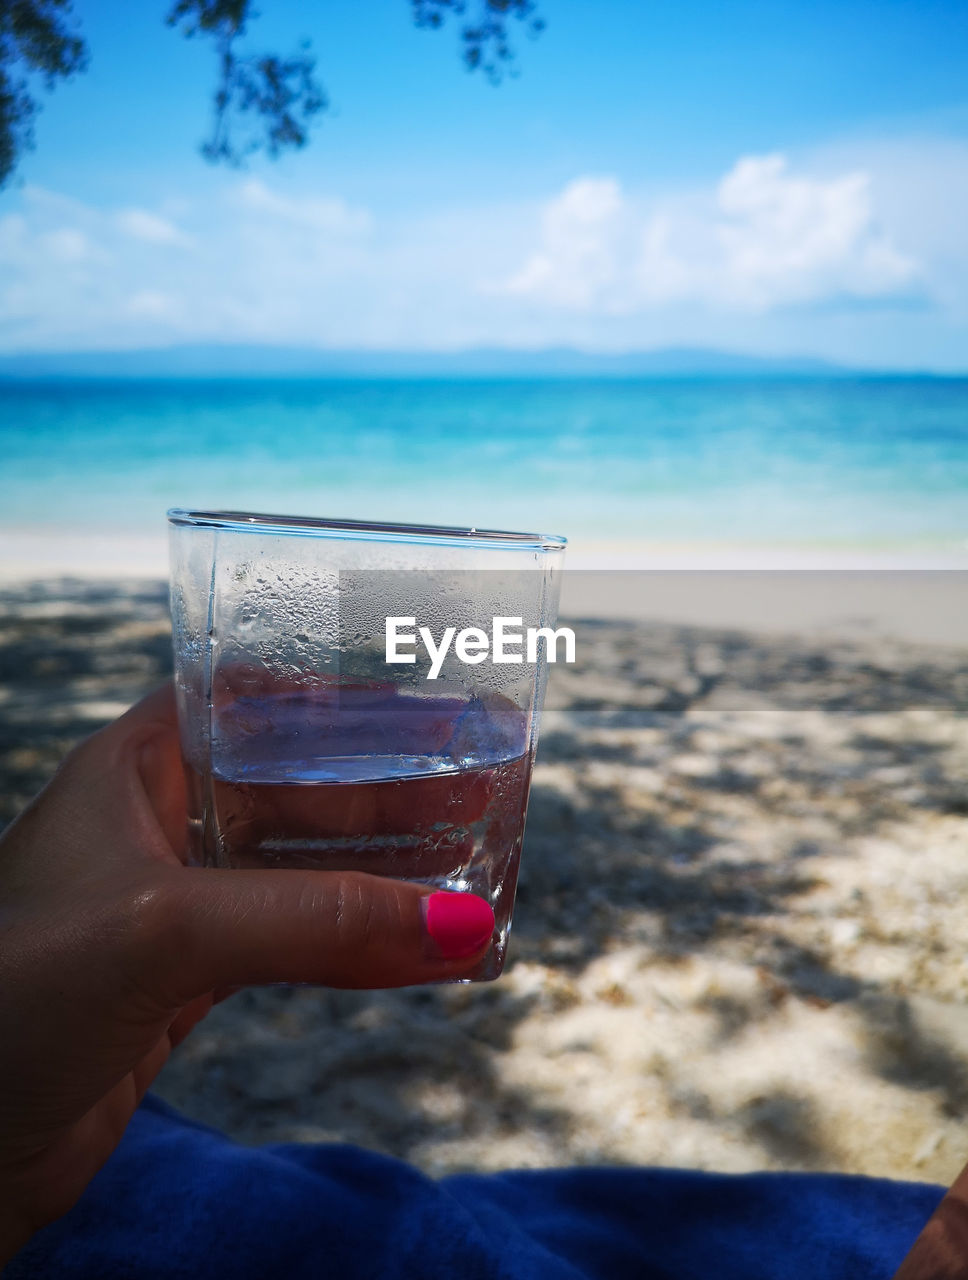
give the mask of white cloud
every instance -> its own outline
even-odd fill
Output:
[[[624,202],[619,183],[613,178],[584,177],[571,182],[562,193],[547,204],[542,214],[542,246],[506,284],[506,291],[513,294],[540,296],[553,303],[568,307],[586,308],[614,284],[617,267],[614,249],[624,213]]]
[[[617,314],[679,302],[697,303],[723,310],[767,310],[782,305],[841,296],[886,297],[908,288],[917,277],[917,263],[899,250],[875,219],[868,174],[858,171],[826,177],[792,173],[784,155],[742,157],[712,190],[669,195],[648,205],[627,196],[616,179],[580,178],[547,203],[542,213],[540,245],[499,289],[546,305]]]
[[[259,179],[251,179],[241,183],[236,192],[238,203],[246,209],[265,214],[277,222],[283,221],[327,235],[356,234],[370,229],[372,221],[369,211],[351,206],[339,198],[320,196],[286,196],[274,191]]]
[[[171,220],[141,208],[130,208],[119,211],[115,217],[116,224],[121,231],[134,239],[156,244],[187,245],[192,242]]]
[[[893,293],[913,281],[917,264],[899,252],[887,235],[877,227],[871,206],[869,174],[858,171],[826,179],[791,175],[786,157],[775,155],[742,158],[718,185],[717,206],[723,217],[716,230],[723,252],[723,275],[730,297],[764,308],[784,302],[805,300],[841,293],[867,297]]]
[[[127,309],[132,316],[164,320],[177,318],[179,310],[177,301],[164,292],[152,290],[141,290],[128,299]]]
[[[335,295],[350,293],[349,283],[370,269],[370,257],[356,245],[372,224],[370,213],[329,195],[287,195],[255,180],[226,184],[219,199],[208,203],[169,201],[161,210],[134,206],[103,210],[51,191],[31,187],[20,192],[21,209],[0,219],[0,334],[6,349],[135,346],[174,340],[300,342],[333,341],[342,314]],[[169,215],[177,207],[178,223]]]
[[[53,230],[42,235],[39,242],[42,251],[55,261],[61,263],[75,263],[80,262],[97,255],[87,235],[83,231],[67,227]]]

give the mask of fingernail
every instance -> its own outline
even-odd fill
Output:
[[[491,937],[495,923],[494,913],[487,902],[471,893],[436,892],[423,899],[422,906],[426,930],[445,959],[456,959],[471,955],[480,949]]]

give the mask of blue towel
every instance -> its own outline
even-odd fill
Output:
[[[944,1192],[935,1186],[838,1175],[781,1174],[721,1175],[659,1169],[578,1169],[453,1176],[434,1182],[402,1162],[347,1146],[285,1144],[250,1149],[189,1120],[150,1096],[135,1115],[117,1151],[70,1214],[38,1234],[10,1264],[3,1280],[154,1280],[163,1277],[260,1280],[589,1280],[889,1280]]]

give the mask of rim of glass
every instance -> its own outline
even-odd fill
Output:
[[[538,533],[400,523],[376,522],[232,511],[172,508],[166,513],[169,523],[176,526],[234,532],[346,539],[544,551],[563,550],[568,541],[564,536]]]

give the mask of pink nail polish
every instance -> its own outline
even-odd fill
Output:
[[[445,959],[456,959],[471,955],[479,950],[491,938],[495,923],[493,911],[487,902],[471,893],[434,892],[422,901],[426,930]]]

